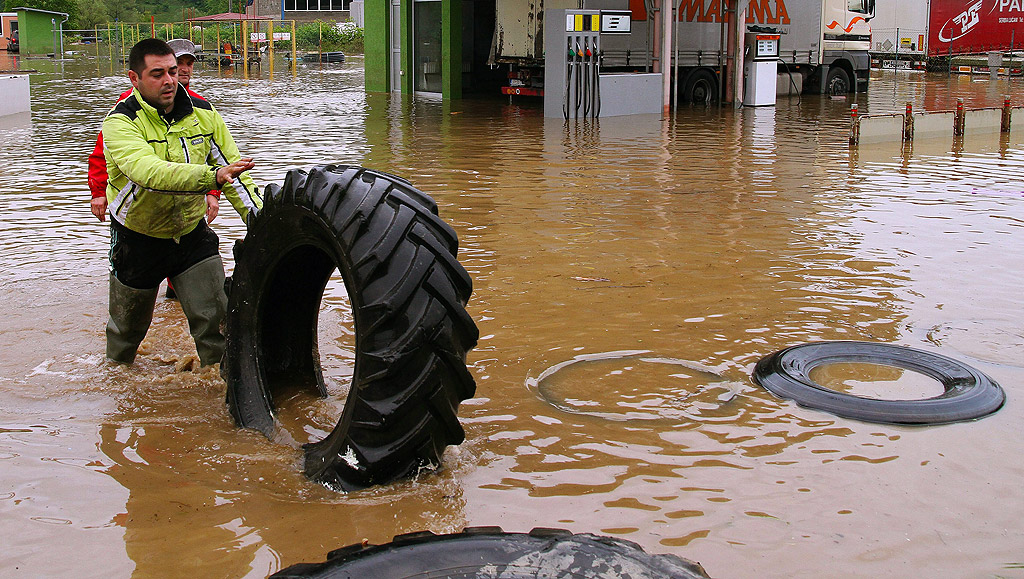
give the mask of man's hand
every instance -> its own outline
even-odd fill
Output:
[[[96,197],[91,199],[91,211],[93,215],[97,217],[100,222],[105,222],[105,218],[108,204],[106,197]]]
[[[253,162],[252,158],[241,158],[240,160],[218,169],[216,175],[218,185],[223,185],[232,181],[242,173],[249,170],[255,166]]]
[[[217,196],[207,193],[206,198],[207,205],[206,216],[208,223],[211,223],[217,216],[219,212],[219,200]]]

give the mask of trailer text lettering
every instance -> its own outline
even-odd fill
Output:
[[[730,20],[723,12],[723,6],[721,0],[682,0],[679,10],[679,20],[685,22],[721,22]],[[784,0],[750,0],[747,9],[746,23],[773,24],[790,25],[790,18]],[[1017,2],[1022,0],[1011,0]]]

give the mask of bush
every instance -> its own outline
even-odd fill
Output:
[[[297,25],[296,34],[297,48],[304,50],[341,51],[350,54],[363,52],[363,30],[350,22],[338,23],[332,22],[316,21]]]

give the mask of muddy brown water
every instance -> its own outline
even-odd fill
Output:
[[[86,164],[101,118],[128,81],[106,59],[18,60],[0,54],[0,69],[32,67],[32,114],[0,118],[0,573],[6,576],[257,577],[363,539],[378,543],[411,531],[453,532],[470,525],[500,525],[515,532],[541,526],[610,535],[699,561],[713,577],[1024,576],[1024,444],[1021,437],[1024,336],[1020,275],[1024,267],[1024,133],[970,136],[962,143],[920,141],[908,152],[893,146],[865,147],[852,156],[846,143],[850,102],[865,112],[950,109],[958,96],[970,107],[997,106],[1005,94],[1021,95],[1021,81],[888,72],[875,74],[869,94],[845,101],[807,97],[760,109],[684,109],[669,119],[645,116],[566,124],[501,100],[447,102],[364,94],[360,59],[338,66],[284,66],[246,78],[238,72],[199,67],[194,87],[220,108],[243,152],[257,158],[256,182],[281,182],[287,169],[327,162],[360,164],[401,175],[434,197],[461,239],[460,258],[476,284],[469,308],[482,333],[469,358],[478,393],[460,409],[468,440],[446,452],[443,470],[344,496],[302,477],[300,443],[323,436],[339,417],[354,346],[351,313],[339,278],[327,288],[320,325],[321,355],[334,398],[321,402],[298,395],[284,402],[277,440],[235,428],[224,404],[224,384],[215,370],[194,368],[194,351],[177,302],[161,299],[138,363],[129,369],[103,362],[108,230],[88,213]],[[777,399],[750,382],[756,360],[790,344],[849,338],[907,345],[952,356],[989,374],[1005,388],[1009,401],[999,413],[976,422],[926,428],[898,427],[846,420]],[[913,398],[937,394],[938,385],[889,367],[849,364],[823,370],[816,377],[839,389],[880,397]],[[230,270],[230,246],[245,230],[229,207],[214,224]]]

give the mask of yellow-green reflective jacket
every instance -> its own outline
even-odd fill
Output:
[[[263,204],[255,183],[246,172],[230,183],[217,186],[216,170],[242,158],[220,114],[205,100],[191,96],[179,85],[172,111],[163,116],[142,98],[137,89],[130,96],[116,104],[104,120],[102,130],[108,177],[106,196],[111,217],[132,230],[152,237],[177,239],[191,231],[206,214],[205,192],[220,188],[240,216],[247,222],[250,212],[258,212]]]

